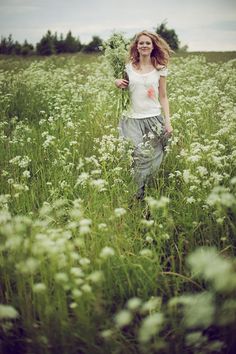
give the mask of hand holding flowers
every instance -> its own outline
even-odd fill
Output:
[[[124,89],[128,87],[129,81],[124,79],[116,79],[115,81],[115,85],[119,88]]]

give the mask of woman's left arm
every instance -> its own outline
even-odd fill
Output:
[[[165,121],[165,128],[168,133],[171,133],[173,130],[170,119],[169,103],[167,95],[166,81],[166,77],[164,76],[160,76],[159,85],[159,97],[160,103],[164,113]]]

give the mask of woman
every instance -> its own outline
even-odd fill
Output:
[[[131,140],[134,145],[133,159],[134,165],[134,176],[138,186],[138,190],[135,197],[139,200],[144,200],[145,186],[149,179],[159,167],[162,161],[164,154],[164,148],[168,141],[173,130],[170,120],[169,107],[166,88],[167,65],[170,57],[171,50],[168,44],[158,35],[154,33],[146,31],[142,31],[136,35],[135,39],[131,44],[129,52],[129,62],[126,66],[126,79],[116,79],[115,84],[118,88],[123,89],[129,88],[131,103],[130,108],[122,118],[119,126],[121,135],[126,139]],[[164,118],[161,114],[161,107],[164,113]]]

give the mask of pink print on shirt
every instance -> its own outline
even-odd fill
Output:
[[[149,86],[149,89],[147,91],[148,97],[153,98],[151,99],[155,99],[155,91],[152,85],[150,88]]]

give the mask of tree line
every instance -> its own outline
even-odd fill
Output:
[[[14,41],[11,34],[6,38],[1,36],[0,49],[0,54],[11,55],[21,55],[25,56],[32,55],[42,55],[46,56],[54,54],[69,53],[83,52],[88,53],[97,53],[102,51],[103,40],[98,36],[93,36],[91,41],[87,44],[82,44],[78,36],[76,39],[69,30],[64,39],[63,33],[59,37],[56,31],[54,34],[49,30],[47,32],[35,46],[31,45],[26,39],[22,45],[18,41]],[[165,22],[156,28],[155,32],[162,36],[166,40],[170,46],[172,50],[177,51],[180,49],[180,42],[178,37],[174,29],[168,29]]]

